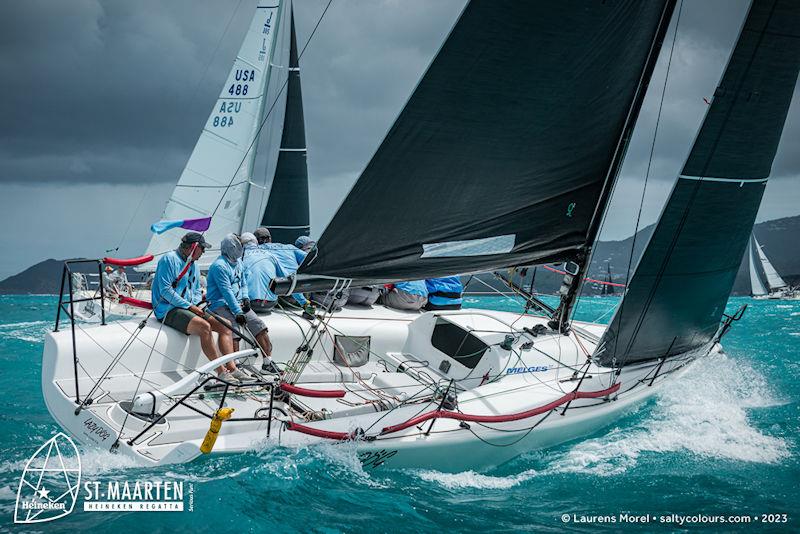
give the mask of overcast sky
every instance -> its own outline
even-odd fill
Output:
[[[122,242],[121,255],[140,255],[149,238],[148,225],[158,219],[223,83],[256,5],[255,0],[136,0],[8,0],[0,3],[0,185],[0,211],[5,230],[0,235],[0,279],[46,257],[99,256]],[[335,0],[301,60],[311,190],[312,235],[319,235],[399,112],[464,5],[464,0]],[[643,224],[654,222],[689,150],[706,107],[703,98],[712,95],[746,12],[748,0],[684,0],[644,207]],[[632,233],[647,165],[673,31],[669,32],[604,229],[604,238],[624,238]],[[758,221],[800,213],[800,99],[796,94]],[[328,0],[295,0],[299,46],[304,44]]]

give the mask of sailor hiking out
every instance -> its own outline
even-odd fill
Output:
[[[215,344],[212,332],[217,332],[219,348],[223,355],[233,352],[232,334],[228,328],[198,306],[202,299],[198,270],[195,263],[209,246],[202,234],[195,232],[185,234],[178,249],[166,253],[159,260],[156,268],[151,291],[151,299],[156,318],[164,324],[185,334],[199,336],[203,352],[209,360],[216,360],[220,355]],[[217,373],[221,379],[234,383],[239,381],[238,376],[246,376],[236,368],[235,362],[229,362],[217,368]]]
[[[213,313],[232,324],[236,323],[239,327],[246,328],[255,337],[265,356],[264,366],[266,370],[275,370],[271,361],[272,347],[266,324],[251,308],[243,264],[241,260],[244,250],[240,238],[234,234],[228,234],[221,242],[221,254],[210,266],[207,279],[207,293],[208,307]],[[249,378],[243,371],[232,375],[241,382]],[[238,350],[240,336],[233,335],[232,350]]]

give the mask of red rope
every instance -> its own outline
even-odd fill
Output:
[[[497,423],[514,421],[524,419],[545,413],[575,399],[586,398],[598,398],[616,392],[622,383],[618,383],[604,390],[588,392],[573,391],[545,405],[514,414],[496,415],[475,415],[439,410],[420,415],[400,424],[386,427],[382,430],[381,434],[393,433],[419,424],[430,419],[443,418],[462,421],[486,423]]]
[[[487,423],[497,423],[514,421],[528,418],[545,413],[576,399],[604,397],[618,391],[621,386],[621,382],[603,390],[587,392],[573,391],[545,405],[537,407],[527,411],[503,415],[481,415],[467,414],[442,410],[436,410],[415,417],[397,425],[386,427],[381,431],[381,435],[397,432],[419,424],[431,419],[441,418],[472,422]],[[355,433],[350,433],[329,431],[315,428],[295,423],[288,423],[287,429],[318,437],[342,441],[354,439]]]
[[[313,436],[341,441],[351,440],[355,437],[354,433],[337,432],[324,430],[311,427],[292,422],[287,424],[287,430],[290,430]]]
[[[590,282],[617,287],[625,287],[624,284],[609,282],[586,277],[585,280]],[[542,267],[549,271],[559,274],[563,275],[567,274],[565,271],[559,270],[546,265],[542,265]]]
[[[301,396],[321,398],[341,398],[345,396],[346,392],[342,390],[320,390],[303,388],[295,385],[283,382],[280,387],[283,391]]]

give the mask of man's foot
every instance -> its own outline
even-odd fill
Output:
[[[219,379],[232,385],[237,386],[242,382],[234,373],[238,372],[241,373],[238,369],[234,372],[226,371],[217,374]]]
[[[273,361],[269,359],[265,359],[262,365],[262,371],[266,373],[277,375],[281,374],[281,371]]]
[[[251,376],[240,369],[236,369],[229,374],[240,383],[251,381],[253,381],[253,378]]]

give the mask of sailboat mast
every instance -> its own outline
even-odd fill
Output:
[[[258,113],[259,135],[264,122],[264,114],[266,107],[267,93],[270,83],[273,66],[275,64],[274,57],[275,53],[278,48],[276,45],[280,29],[280,23],[282,18],[284,1],[278,1],[277,12],[275,26],[272,33],[277,37],[271,40],[268,63],[262,88],[263,96],[261,99]],[[239,222],[239,234],[245,231],[246,212],[253,178],[253,174],[257,152],[258,143],[257,141],[252,144],[252,153],[247,163],[246,175],[247,181],[245,185],[244,196],[245,200],[243,208],[243,212]]]
[[[578,253],[577,261],[573,262],[565,268],[566,274],[560,291],[561,301],[553,317],[549,323],[550,327],[565,333],[569,330],[569,319],[591,259],[592,252],[614,185],[618,176],[656,64],[676,5],[677,0],[670,0],[665,3],[660,21],[653,41],[630,109],[620,136],[587,232],[586,244]]]

